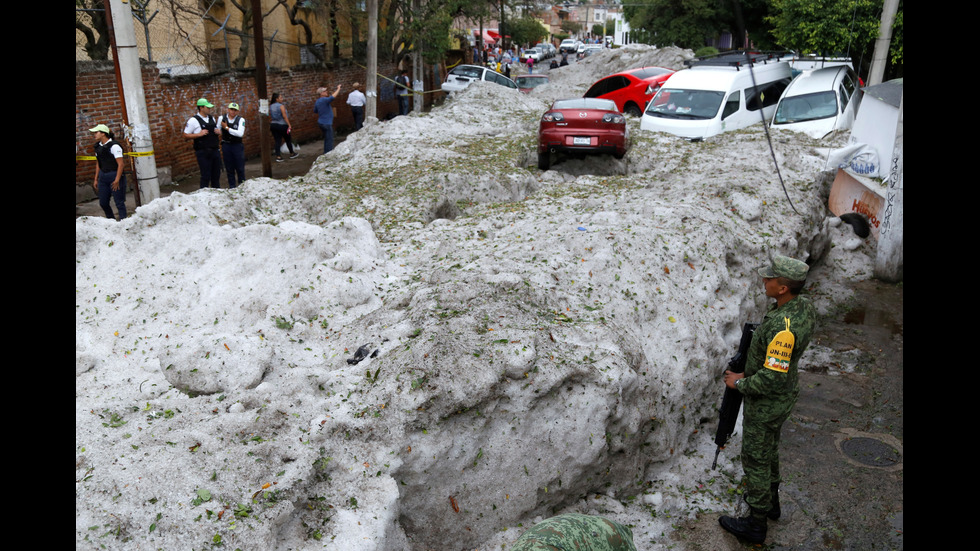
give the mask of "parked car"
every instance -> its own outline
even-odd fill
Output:
[[[754,54],[747,60],[743,54],[730,54],[723,56],[701,59],[690,63],[690,67],[676,72],[667,80],[647,106],[641,120],[641,129],[665,132],[693,140],[697,140],[772,119],[779,99],[791,80],[791,71],[788,63],[777,60],[769,54]]]
[[[600,52],[604,49],[602,45],[596,44],[590,44],[585,46],[584,50],[582,50],[585,56],[588,56],[598,52]]]
[[[502,85],[509,88],[518,89],[517,84],[509,78],[491,69],[475,65],[460,65],[450,70],[445,81],[441,86],[442,90],[446,92],[451,92],[463,90],[467,87],[474,81],[479,80],[491,82]]]
[[[525,93],[529,93],[534,88],[543,84],[547,84],[549,82],[549,78],[547,74],[528,74],[518,76],[514,79],[520,92]]]
[[[549,110],[541,117],[538,136],[538,167],[545,171],[551,166],[551,154],[564,153],[611,154],[619,160],[626,154],[628,146],[626,119],[618,110],[614,102],[610,100],[594,98],[574,98],[555,101]]]
[[[526,62],[528,58],[532,58],[536,64],[544,59],[544,55],[541,51],[536,48],[529,48],[522,53],[520,58],[522,62]]]
[[[644,67],[630,70],[608,76],[594,83],[586,92],[584,97],[609,99],[615,102],[620,112],[636,117],[641,117],[647,105],[663,84],[675,71],[659,67]]]
[[[542,52],[544,59],[547,59],[556,56],[556,48],[552,44],[545,42],[540,42],[533,47]]]
[[[562,41],[559,47],[559,53],[576,53],[581,42],[573,38],[569,38]]]
[[[818,139],[823,137],[836,130],[844,130],[852,127],[861,99],[862,91],[858,88],[859,78],[851,67],[843,65],[805,71],[797,76],[786,89],[781,97],[772,120],[771,127],[801,132]]]

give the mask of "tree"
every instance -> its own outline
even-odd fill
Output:
[[[359,19],[354,0],[291,0],[292,5],[289,0],[276,0],[276,4],[281,5],[286,12],[291,24],[301,28],[306,51],[315,57],[317,63],[322,64],[327,61],[327,52],[320,48],[317,39],[316,28],[327,28],[329,32],[330,58],[335,59],[341,58],[341,34],[338,22],[338,13],[343,13],[351,27],[352,45],[357,44],[358,33],[357,24]],[[324,18],[328,23],[324,26],[315,23]],[[357,53],[355,46],[352,50]]]
[[[85,40],[82,46],[91,60],[107,60],[110,47],[106,14],[102,0],[76,0],[76,30],[81,32]]]
[[[771,15],[765,19],[772,25],[771,34],[782,47],[804,54],[837,55],[850,55],[857,65],[860,60],[868,58],[878,35],[883,0],[773,0]],[[901,64],[903,59],[902,36],[902,2],[896,17],[891,47],[891,58],[893,63]]]
[[[801,53],[816,53],[825,54],[846,52],[855,46],[871,43],[877,35],[881,0],[772,0],[773,6],[772,14],[766,19],[772,26],[771,32],[780,45]]]
[[[754,47],[764,50],[776,49],[765,18],[769,16],[770,6],[770,0],[732,0],[724,2],[727,6],[730,2],[730,8],[722,7],[719,11],[720,19],[732,34],[734,48],[746,48],[745,39],[746,35]]]
[[[538,20],[528,15],[524,15],[510,20],[508,24],[508,32],[514,44],[535,44],[548,36],[549,32]]]
[[[211,12],[212,4],[201,2],[190,2],[182,0],[164,0],[165,5],[172,13],[178,33],[186,39],[186,43],[190,45],[202,59],[210,61],[210,51],[207,44],[200,44],[184,26],[189,24],[191,29],[195,28],[198,21],[202,19],[211,23],[218,27],[224,26],[226,32],[238,37],[240,41],[237,55],[231,62],[231,67],[244,69],[250,49],[253,19],[250,0],[224,0],[223,6],[227,9],[228,4],[240,12],[240,28],[236,28],[215,17]],[[275,3],[269,12],[262,16],[265,17],[274,10],[278,8],[279,4]]]
[[[717,0],[640,0],[639,3],[625,7],[624,12],[628,18],[631,28],[646,31],[657,45],[664,46],[673,45],[684,48],[697,49],[706,44],[706,40],[717,35],[722,31],[727,30],[724,17],[728,12],[721,12],[721,6]]]
[[[562,20],[560,26],[561,30],[571,35],[578,33],[582,30],[582,25],[578,22],[566,20]]]

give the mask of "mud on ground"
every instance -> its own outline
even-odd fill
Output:
[[[903,504],[903,286],[868,280],[856,283],[854,300],[846,307],[822,320],[810,347],[828,348],[829,353],[814,355],[816,359],[801,376],[801,396],[790,420],[783,427],[781,450],[783,484],[780,493],[783,516],[779,521],[769,521],[766,545],[758,546],[740,541],[720,528],[717,514],[702,514],[694,521],[682,523],[672,537],[691,551],[714,551],[728,549],[807,550],[903,550]],[[728,449],[728,467],[741,472],[736,450]]]

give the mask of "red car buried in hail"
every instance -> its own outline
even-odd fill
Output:
[[[643,113],[647,105],[663,84],[675,71],[664,68],[651,66],[633,69],[611,75],[597,81],[588,89],[584,96],[588,98],[600,98],[613,100],[620,112],[639,118]]]
[[[625,156],[628,147],[626,122],[624,117],[618,110],[614,102],[610,100],[593,98],[575,98],[555,101],[551,108],[543,115],[540,121],[538,137],[538,167],[545,171],[551,166],[551,153],[608,153],[619,159]]]

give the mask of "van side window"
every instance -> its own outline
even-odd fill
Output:
[[[496,83],[510,88],[515,88],[516,84],[502,75],[494,72],[488,71],[487,74],[488,80],[491,80]]]
[[[845,73],[842,83],[843,87],[846,92],[848,98],[852,97],[856,89],[856,87],[850,73]]]
[[[779,99],[791,80],[787,78],[761,85],[755,88],[746,89],[746,105],[749,111],[754,111],[766,107],[777,104]]]
[[[726,102],[721,118],[724,120],[731,115],[735,113],[739,110],[741,93],[740,91],[736,91],[730,94]]]

